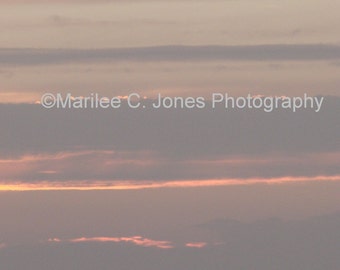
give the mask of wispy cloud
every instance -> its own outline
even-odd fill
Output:
[[[240,184],[244,179],[248,183],[255,181],[272,181],[273,179],[312,180],[319,176],[326,180],[339,175],[336,171],[339,153],[300,154],[297,158],[292,157],[271,155],[259,157],[246,156],[234,156],[222,158],[212,157],[197,159],[188,159],[174,160],[149,151],[142,151],[84,150],[70,152],[70,151],[48,154],[25,155],[14,159],[0,159],[0,182],[2,190],[10,189],[19,190],[52,189],[103,189],[107,188],[122,189],[207,185],[204,181],[211,181],[210,185],[227,185],[235,183]],[[311,166],[315,166],[314,171],[306,169]],[[279,173],[265,173],[274,170],[278,170]],[[170,168],[177,168],[176,172],[171,172]],[[285,168],[290,168],[288,176]],[[228,171],[233,169],[233,174]],[[88,164],[85,168],[82,164]]]
[[[206,246],[208,244],[205,242],[188,242],[190,243],[186,243],[186,247],[195,248],[202,248]]]
[[[29,49],[4,48],[0,49],[0,60],[1,66],[34,65],[45,65],[69,63],[98,62],[123,61],[136,61],[140,62],[165,61],[270,61],[275,60],[292,61],[331,60],[333,61],[340,58],[340,46],[323,44],[276,44],[272,45],[234,46],[219,46],[215,45],[197,46],[177,46],[173,45],[165,46],[143,47],[119,48],[97,49]]]
[[[175,160],[220,160],[248,156],[252,156],[253,163],[257,163],[255,157],[261,161],[266,154],[274,153],[283,157],[299,157],[310,153],[317,154],[337,151],[339,147],[337,134],[339,133],[338,119],[340,99],[333,96],[325,98],[323,109],[318,113],[308,110],[294,113],[285,111],[276,111],[271,113],[255,110],[245,110],[241,111],[220,109],[212,110],[208,108],[188,110],[147,110],[140,113],[124,107],[116,110],[84,110],[80,111],[70,110],[45,110],[39,105],[30,105],[24,104],[16,105],[0,104],[0,125],[1,148],[0,157],[10,158],[41,154],[53,155],[61,152],[114,150],[118,153],[131,153],[121,156],[112,156],[126,159],[139,157],[146,152],[156,154],[157,160],[161,157],[166,157]],[[144,160],[156,157],[151,155],[147,159],[143,155]],[[110,157],[109,153],[100,156]],[[50,167],[43,170],[55,170]],[[305,156],[299,163],[304,161]],[[90,155],[80,155],[84,157]]]
[[[133,236],[131,237],[86,237],[76,238],[64,240],[57,238],[51,238],[47,241],[56,243],[65,242],[78,243],[91,242],[106,243],[104,242],[125,243],[131,243],[138,246],[147,247],[154,247],[162,249],[169,249],[173,248],[173,246],[171,242],[167,241],[162,241],[145,238],[141,236]]]
[[[24,94],[21,92],[12,91],[8,91],[6,92],[0,92],[0,97],[1,103],[25,103],[32,104],[35,102],[32,100],[36,100],[39,98],[39,94],[37,93],[31,92],[27,92]]]
[[[52,182],[48,181],[32,183],[12,182],[14,183],[0,183],[0,191],[50,191],[77,190],[81,191],[98,190],[128,190],[149,189],[172,188],[190,188],[203,187],[226,186],[248,185],[263,184],[283,184],[288,183],[311,182],[340,181],[340,175],[333,175],[335,176],[292,177],[262,178],[254,178],[238,179],[234,178],[224,179],[189,180],[171,181],[128,181],[130,180],[112,181],[108,180],[104,181],[86,181],[82,180],[76,181],[56,181]]]
[[[125,108],[113,112],[109,110],[102,111],[44,110],[40,105],[18,104],[0,104],[0,156],[0,179],[4,189],[26,190],[62,188],[100,188],[105,187],[136,188],[135,183],[154,187],[155,182],[162,186],[184,181],[206,181],[214,179],[226,180],[237,179],[313,179],[320,176],[326,179],[340,175],[338,161],[340,156],[338,134],[339,97],[325,97],[325,107],[318,113],[307,111],[292,113],[281,111],[266,113],[257,111],[195,110],[191,112],[183,110],[165,110],[136,112]]]

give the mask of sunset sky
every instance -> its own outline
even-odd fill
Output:
[[[0,269],[9,270],[126,269],[135,270],[220,270],[273,270],[337,270],[340,264],[340,34],[340,2],[333,0],[276,1],[272,0],[185,0],[181,1],[145,0],[69,0],[0,0]],[[40,103],[43,94],[50,93],[85,97],[94,92],[106,97],[125,96],[136,92],[150,105],[159,95],[174,97],[203,97],[208,100],[214,92],[227,93],[231,96],[292,97],[311,96],[324,97],[324,103],[319,112],[309,108],[296,111],[281,109],[268,112],[258,109],[228,109],[223,108],[136,110],[126,107],[115,109],[46,109]]]

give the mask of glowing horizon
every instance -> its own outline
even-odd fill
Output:
[[[76,190],[80,191],[103,190],[129,190],[150,189],[173,188],[190,188],[203,187],[226,186],[248,185],[265,184],[281,184],[290,183],[311,182],[334,181],[340,181],[340,175],[335,175],[333,176],[324,176],[302,177],[288,177],[266,178],[255,178],[239,179],[235,178],[225,179],[188,180],[182,180],[158,182],[142,181],[139,183],[135,181],[90,181],[85,184],[81,181],[48,182],[30,183],[21,183],[19,182],[14,184],[0,183],[0,191],[59,191]]]

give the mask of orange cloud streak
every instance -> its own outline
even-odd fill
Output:
[[[7,183],[0,183],[0,191],[46,191],[81,190],[85,191],[90,190],[128,190],[147,189],[170,188],[184,188],[203,187],[226,186],[244,185],[265,184],[279,184],[301,182],[335,181],[340,181],[340,175],[336,175],[334,176],[324,176],[302,177],[289,177],[267,178],[232,179],[219,179],[197,180],[185,180],[160,182],[160,181],[149,182],[137,181],[93,181],[89,182],[77,181],[43,182],[33,183],[24,183],[20,182],[11,184]]]
[[[113,242],[118,243],[123,242],[132,243],[138,246],[149,247],[156,247],[162,249],[169,249],[173,248],[171,242],[167,241],[161,241],[144,238],[140,236],[134,236],[132,237],[92,237],[86,238],[88,237],[77,238],[65,240],[64,241],[58,238],[52,238],[47,241],[52,242],[58,242],[56,243],[63,242],[80,243],[85,242]]]

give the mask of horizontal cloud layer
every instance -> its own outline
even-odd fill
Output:
[[[131,237],[86,237],[63,240],[62,240],[58,238],[53,238],[49,239],[49,242],[53,242],[57,243],[64,242],[76,243],[97,242],[101,242],[103,243],[108,242],[121,243],[119,242],[127,243],[131,243],[138,246],[149,247],[154,247],[164,249],[174,248],[173,247],[171,243],[172,242],[166,241],[152,240],[152,239],[145,238],[141,236],[133,236]]]
[[[321,110],[318,114],[311,110],[305,110],[294,113],[282,110],[269,113],[255,110],[196,109],[186,110],[136,110],[125,108],[113,110],[47,110],[38,105],[0,105],[0,136],[0,178],[3,183],[51,181],[138,181],[164,181],[245,178],[265,178],[334,176],[339,175],[339,119],[340,97],[327,97]]]
[[[340,46],[323,44],[276,44],[272,45],[234,46],[173,46],[175,45],[165,46],[118,48],[96,49],[18,49],[14,48],[4,49],[0,49],[0,60],[1,66],[31,65],[92,62],[129,61],[221,61],[229,60],[238,61],[269,61],[276,60],[287,61],[334,60],[340,58]]]

